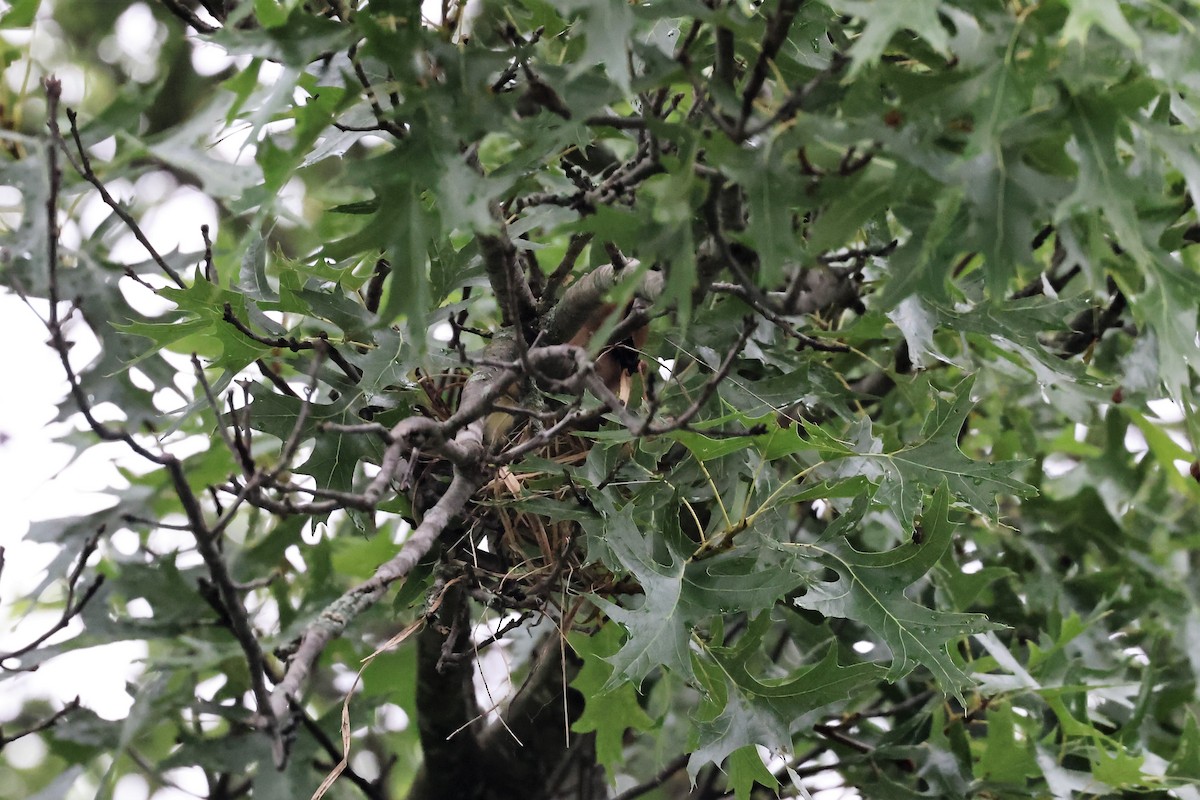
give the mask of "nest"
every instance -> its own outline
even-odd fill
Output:
[[[560,618],[580,625],[579,611],[586,607],[586,595],[609,595],[628,591],[605,566],[587,561],[581,524],[574,520],[553,518],[520,506],[546,500],[578,506],[590,506],[588,499],[570,477],[571,468],[585,461],[593,443],[582,436],[567,434],[556,437],[530,454],[529,461],[542,464],[540,469],[500,466],[469,507],[460,538],[450,543],[444,560],[467,578],[476,599],[493,607],[538,612],[556,606]],[[444,420],[453,414],[467,376],[461,369],[435,376],[422,373],[417,379],[428,401],[423,409],[431,418]],[[450,477],[450,465],[439,456],[422,454],[416,465],[414,487],[414,509],[420,512],[439,497]],[[524,419],[510,431],[510,441],[517,445],[535,434],[535,425]]]

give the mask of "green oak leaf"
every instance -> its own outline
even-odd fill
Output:
[[[1193,777],[1200,774],[1200,727],[1194,714],[1188,713],[1183,732],[1179,739],[1179,745],[1167,771],[1168,776]]]
[[[760,679],[751,673],[749,662],[759,651],[762,637],[769,626],[769,614],[761,614],[733,647],[709,647],[706,653],[712,661],[698,659],[702,684],[710,689],[706,712],[717,711],[713,718],[696,722],[697,744],[689,760],[688,771],[693,778],[706,763],[720,763],[733,752],[748,745],[761,745],[777,753],[790,752],[792,724],[803,715],[846,698],[853,692],[882,679],[885,671],[880,665],[865,663],[843,666],[838,664],[836,647],[831,645],[817,663],[797,670],[782,678]]]
[[[827,4],[838,11],[860,17],[866,21],[866,27],[853,48],[850,77],[857,75],[862,68],[877,62],[895,35],[906,30],[912,30],[937,51],[943,54],[947,52],[949,37],[938,16],[938,10],[942,3],[937,0],[912,0],[903,3],[886,0],[875,2],[868,0],[835,0]]]
[[[772,607],[777,599],[797,587],[802,581],[792,568],[792,554],[748,546],[738,547],[711,558],[689,560],[688,546],[692,544],[679,530],[678,502],[670,503],[665,511],[641,524],[635,518],[635,502],[617,511],[603,495],[596,495],[596,504],[604,516],[603,539],[615,569],[625,569],[643,590],[641,605],[619,605],[600,597],[592,598],[609,617],[624,626],[630,635],[622,648],[608,659],[614,670],[604,690],[609,691],[623,681],[639,684],[653,669],[663,667],[689,677],[693,674],[688,644],[694,627],[726,611],[757,612]]]
[[[915,292],[928,297],[942,298],[946,296],[946,263],[960,247],[958,233],[965,225],[964,192],[957,187],[948,187],[937,191],[931,202],[925,200],[907,206],[908,223],[914,228],[913,235],[894,252],[890,268],[895,275],[884,289],[879,300],[881,308],[889,309]]]
[[[625,644],[609,661],[613,667],[613,674],[603,689],[608,692],[624,681],[637,685],[655,668],[666,667],[690,677],[689,630],[684,614],[683,583],[686,555],[667,542],[666,564],[654,557],[651,533],[642,534],[634,521],[631,505],[621,511],[605,518],[606,543],[615,557],[641,585],[645,596],[640,606],[621,606],[599,597],[593,599],[607,616],[625,627],[630,636]]]
[[[944,690],[960,692],[972,683],[969,677],[955,664],[947,646],[960,637],[997,628],[983,615],[931,610],[906,597],[905,590],[927,573],[946,552],[957,526],[948,519],[950,492],[943,482],[924,511],[922,542],[912,541],[886,552],[866,553],[857,550],[844,540],[805,544],[781,544],[776,546],[798,552],[838,574],[836,581],[827,582],[814,575],[805,594],[794,600],[795,605],[833,617],[852,619],[870,628],[891,650],[892,662],[886,676],[889,681],[899,680],[919,665],[927,667]],[[851,527],[866,510],[866,502],[860,502],[838,520],[841,528]]]
[[[1019,737],[1017,729],[1023,719],[1014,713],[1009,705],[1000,704],[991,706],[987,715],[987,745],[975,765],[975,774],[978,779],[991,782],[1014,783],[1023,786],[1026,778],[1036,776],[1036,767],[1031,755],[1031,744],[1024,729]]]
[[[1092,26],[1098,26],[1118,41],[1136,51],[1141,49],[1141,42],[1137,34],[1123,15],[1117,0],[1069,0],[1070,11],[1062,29],[1062,37],[1064,41],[1077,41],[1082,44],[1086,43],[1088,32]]]
[[[6,11],[0,16],[0,29],[25,27],[31,24],[40,4],[40,0],[13,0]]]
[[[772,791],[777,787],[778,782],[763,762],[762,758],[756,746],[745,746],[733,752],[729,757],[728,762],[729,784],[734,790],[735,797],[739,800],[749,800],[753,787],[757,784],[765,787]]]
[[[120,329],[151,339],[156,349],[164,348],[183,353],[197,353],[212,366],[234,374],[270,352],[270,348],[250,339],[224,319],[224,307],[228,302],[234,315],[245,323],[252,323],[251,328],[273,324],[249,301],[240,293],[219,287],[203,279],[197,272],[191,284],[181,289],[166,286],[157,293],[178,305],[178,315],[169,323],[150,322],[133,324]],[[172,327],[186,330],[186,336],[179,337]],[[279,335],[276,330],[264,329],[266,335]],[[152,355],[155,349],[143,356]]]
[[[1118,130],[1121,114],[1119,107],[1110,99],[1091,96],[1070,97],[1065,105],[1078,151],[1078,178],[1075,191],[1060,204],[1057,214],[1060,218],[1080,208],[1098,207],[1104,214],[1119,244],[1141,263],[1150,261],[1134,202],[1139,193],[1123,165],[1118,150]]]
[[[357,467],[365,459],[378,459],[379,444],[370,437],[358,436],[318,430],[320,423],[350,424],[361,420],[348,411],[346,396],[332,403],[312,403],[300,433],[301,441],[312,439],[314,443],[311,454],[302,463],[292,465],[292,471],[313,476],[319,487],[348,492],[353,489],[353,481]],[[250,409],[250,424],[255,428],[285,441],[291,436],[304,400],[276,393],[260,385],[255,385],[251,391],[253,402]]]
[[[874,501],[893,510],[903,526],[911,528],[922,498],[929,489],[944,483],[957,498],[981,514],[997,518],[997,496],[1005,493],[1027,496],[1035,493],[1035,488],[1011,476],[1024,462],[1009,461],[992,464],[970,460],[958,447],[958,436],[973,405],[971,393],[975,378],[969,377],[959,383],[952,401],[939,403],[922,428],[923,442],[889,453],[882,452],[882,443],[870,433],[868,420],[861,423],[853,443],[838,440],[815,424],[804,423],[812,441],[830,464],[821,470],[822,477],[841,478],[861,475],[877,485]]]
[[[571,686],[583,694],[585,701],[584,713],[572,724],[572,730],[579,733],[596,732],[596,755],[599,762],[604,765],[611,779],[615,776],[616,768],[623,762],[624,738],[627,730],[646,731],[653,729],[655,722],[643,709],[632,684],[622,683],[607,692],[603,689],[612,676],[613,668],[606,659],[617,651],[620,645],[620,633],[616,625],[604,625],[593,635],[572,637],[571,643],[577,654],[583,658],[583,665]]]
[[[266,242],[262,235],[253,231],[248,237],[241,262],[238,284],[245,296],[257,300],[278,300],[278,294],[271,285],[266,274],[267,259]]]
[[[585,51],[573,64],[570,71],[571,77],[577,77],[593,66],[603,65],[610,79],[625,93],[629,93],[631,78],[627,51],[627,47],[635,22],[632,9],[625,3],[615,3],[608,0],[572,0],[567,7],[585,12],[581,27],[585,40]]]

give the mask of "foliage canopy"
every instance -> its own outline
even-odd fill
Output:
[[[60,409],[74,446],[123,442],[126,485],[100,513],[36,523],[27,537],[62,549],[30,605],[61,610],[61,625],[1,658],[5,684],[64,652],[116,642],[146,643],[129,718],[112,723],[73,703],[53,710],[31,700],[0,741],[41,736],[48,758],[28,769],[0,759],[0,785],[49,798],[75,791],[107,798],[122,775],[142,774],[154,790],[199,775],[207,797],[488,798],[804,796],[832,783],[867,797],[1200,796],[1200,598],[1195,401],[1200,223],[1200,14],[1185,0],[877,0],[454,2],[247,0],[76,3],[15,0],[0,18],[0,29],[52,36],[45,53],[6,43],[7,75],[0,184],[21,198],[6,216],[1,283],[39,308],[72,386]],[[181,248],[169,251],[142,232],[162,182],[211,201],[216,227],[179,220]],[[121,55],[111,36],[131,14],[155,31],[149,53]],[[70,343],[90,331],[100,343],[96,359],[74,358]],[[229,63],[217,75],[202,67],[215,51]],[[84,77],[79,94],[49,73]]]

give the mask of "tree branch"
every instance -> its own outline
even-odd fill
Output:
[[[547,314],[544,321],[543,334],[539,341],[544,345],[556,345],[569,341],[607,301],[607,293],[621,281],[621,273],[611,264],[603,264],[570,285],[558,302]],[[653,303],[661,294],[664,280],[661,272],[651,270],[646,272],[635,292],[637,296]]]
[[[297,648],[290,658],[284,677],[271,692],[270,709],[280,719],[292,701],[300,702],[303,687],[317,660],[329,642],[338,637],[353,620],[381,599],[390,584],[407,576],[484,482],[481,475],[467,475],[456,469],[453,481],[441,498],[412,532],[397,555],[380,566],[371,578],[347,591],[324,609],[320,615],[303,630]],[[277,763],[282,762],[277,753]]]
[[[81,707],[81,699],[77,696],[62,708],[52,714],[48,717],[32,725],[13,734],[4,734],[0,731],[0,751],[9,744],[26,736],[47,730],[63,718]]]
[[[483,770],[480,745],[478,741],[480,713],[475,700],[473,681],[474,660],[470,658],[445,659],[445,653],[470,655],[470,624],[469,603],[460,579],[444,585],[435,619],[432,615],[418,637],[416,709],[424,761],[414,782],[413,795],[435,797],[474,796],[489,778]]]
[[[62,151],[75,170],[98,191],[104,203],[118,216],[163,272],[180,288],[186,288],[186,284],[181,275],[170,266],[150,242],[136,221],[108,191],[104,184],[93,171],[90,159],[84,146],[78,129],[76,112],[68,108],[66,112],[70,123],[71,134],[77,150],[80,161],[76,162],[59,130],[57,122],[57,106],[60,93],[59,84],[56,78],[48,78],[46,82],[47,92],[49,96],[52,80],[55,86],[53,108],[54,114],[49,117],[50,126],[54,142]]]
[[[521,330],[531,323],[536,313],[536,303],[525,277],[519,267],[516,255],[516,249],[510,240],[501,223],[501,230],[495,234],[478,234],[477,238],[490,284],[502,313],[503,324]]]
[[[97,548],[103,528],[88,537],[81,548],[74,566],[66,577],[67,593],[60,618],[49,628],[29,643],[12,651],[0,653],[0,670],[11,672],[32,671],[38,667],[10,667],[5,665],[6,661],[19,658],[35,650],[55,634],[67,627],[71,620],[80,614],[105,581],[104,575],[99,575],[80,591],[80,584],[87,561]]]
[[[527,798],[531,787],[546,787],[549,778],[557,772],[562,762],[591,740],[591,735],[570,734],[569,727],[583,712],[583,697],[569,686],[583,664],[556,631],[551,631],[544,642],[531,672],[503,715],[504,724],[494,724],[482,737],[483,757],[486,771],[491,777],[490,785],[502,792],[501,797]],[[594,784],[589,795],[587,786],[579,787],[577,797],[597,796]],[[590,775],[583,778],[602,779],[592,762]]]
[[[690,758],[690,754],[686,753],[671,760],[652,778],[640,784],[633,786],[613,797],[612,800],[633,800],[657,788],[668,781],[674,775],[686,766]]]
[[[452,481],[446,491],[411,533],[395,557],[379,566],[371,578],[345,592],[304,629],[291,656],[284,676],[271,693],[271,709],[280,718],[291,702],[299,700],[308,677],[328,643],[339,636],[351,622],[383,597],[388,586],[408,574],[467,505],[474,493],[486,483],[487,478],[480,468],[484,452],[483,417],[492,402],[515,377],[514,371],[492,368],[477,370],[464,388],[458,412],[442,424],[420,417],[405,419],[391,430],[392,443],[385,452],[379,474],[359,499],[362,507],[373,508],[383,494],[397,468],[411,437],[418,436],[432,451],[455,455]],[[489,352],[498,356],[512,356],[512,336],[498,337],[489,344]],[[282,763],[286,754],[276,752],[277,762]],[[443,440],[444,436],[454,436],[452,441]]]
[[[179,0],[162,0],[163,4],[171,14],[177,17],[186,24],[192,26],[199,34],[211,34],[221,29],[203,21],[190,9]]]
[[[804,0],[780,0],[777,9],[767,24],[758,57],[743,90],[740,117],[737,127],[738,132],[744,137],[747,123],[753,111],[753,104],[761,91],[767,75],[770,63],[786,40],[787,34]]]

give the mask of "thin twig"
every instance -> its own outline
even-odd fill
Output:
[[[102,527],[84,541],[74,566],[66,577],[67,595],[63,604],[63,610],[58,620],[40,635],[24,646],[5,653],[0,653],[0,670],[11,672],[34,671],[36,666],[27,668],[5,666],[5,662],[11,659],[19,658],[35,650],[54,635],[68,626],[72,619],[80,613],[104,583],[105,575],[98,575],[80,592],[79,585],[88,560],[97,547],[104,530]]]
[[[305,397],[288,438],[281,450],[279,463],[272,473],[272,479],[276,478],[285,471],[289,469],[298,447],[303,438],[304,428],[311,413],[313,402],[313,398],[316,392],[320,368],[325,356],[334,353],[334,348],[322,340],[316,351],[316,356],[313,360],[308,377],[309,381]]]
[[[213,411],[218,433],[230,453],[241,461],[243,468],[249,475],[254,471],[253,462],[246,463],[245,456],[240,450],[222,420],[222,412],[219,404],[204,373],[204,369],[197,355],[193,353],[191,358],[194,373],[211,410]]]
[[[249,419],[249,402],[239,409],[235,406],[234,394],[231,390],[227,395],[228,416],[230,425],[233,429],[232,443],[234,455],[242,465],[244,474],[253,475],[257,470],[256,462],[252,453],[252,432]],[[214,495],[214,502],[217,506],[218,514],[223,513],[219,503]],[[217,424],[221,422],[218,411]]]
[[[299,400],[299,396],[284,379],[277,374],[272,368],[261,359],[256,359],[255,363],[264,377],[278,390],[285,395]]]
[[[848,56],[835,52],[831,58],[829,65],[791,93],[772,116],[745,130],[745,138],[751,139],[764,133],[768,130],[790,120],[802,110],[807,99],[819,88],[831,78],[836,78],[850,61]],[[806,154],[802,147],[800,155],[807,174],[819,175],[823,172],[808,163]]]
[[[68,108],[66,112],[70,123],[71,135],[79,155],[79,161],[76,162],[59,131],[57,121],[57,104],[58,94],[56,93],[54,106],[55,113],[50,119],[52,138],[78,173],[98,191],[105,204],[118,216],[163,272],[180,288],[186,288],[186,284],[181,275],[170,266],[151,243],[136,221],[108,191],[104,184],[95,173],[78,129],[76,112]],[[47,79],[47,87],[49,92],[49,81],[57,79]]]
[[[380,257],[376,262],[373,272],[368,284],[364,302],[367,310],[373,313],[377,313],[382,299],[384,281],[392,271],[390,263],[386,258]]]
[[[632,800],[645,794],[659,787],[668,781],[671,777],[685,766],[690,758],[690,754],[683,754],[671,760],[652,778],[640,784],[634,786],[614,796],[611,800]]]
[[[208,528],[198,501],[191,489],[181,462],[170,456],[166,468],[192,528],[197,550],[205,564],[226,613],[230,630],[239,644],[246,659],[251,686],[256,702],[260,724],[271,735],[276,747],[281,747],[281,733],[270,704],[270,694],[265,683],[265,659],[259,640],[250,623],[246,610],[223,555],[217,545],[217,537]]]
[[[563,435],[590,426],[603,417],[607,410],[603,407],[597,409],[585,410],[568,406],[571,410],[560,421],[525,441],[507,449],[493,459],[497,465],[510,464],[527,454],[538,450]]]
[[[29,727],[11,735],[0,734],[0,749],[23,737],[43,731],[51,727],[64,717],[81,707],[81,697],[77,696],[61,708],[45,719]]]
[[[321,728],[319,724],[308,715],[299,704],[292,704],[292,711],[298,717],[300,722],[325,752],[337,763],[343,756],[342,748],[338,747]],[[340,775],[346,778],[360,790],[369,800],[388,800],[389,795],[385,787],[364,778],[355,771],[351,766],[347,765],[341,770]],[[332,768],[333,764],[327,765],[315,765],[320,769],[328,770]]]
[[[709,288],[715,291],[724,290],[736,295],[767,320],[773,323],[789,336],[796,339],[809,348],[820,351],[846,352],[849,348],[839,343],[830,344],[801,333],[772,306],[733,250],[724,233],[718,204],[713,202],[704,203],[703,211],[710,237],[717,249],[717,253],[738,280],[735,284],[712,284]]]
[[[788,32],[804,0],[780,0],[774,14],[767,23],[758,57],[743,90],[741,110],[737,130],[744,135],[747,123],[753,110],[753,105],[765,82],[770,64],[786,40]]]
[[[742,355],[742,348],[748,340],[755,326],[752,318],[743,319],[742,329],[734,345],[730,348],[722,362],[705,384],[692,404],[683,412],[662,425],[652,426],[648,418],[639,435],[659,435],[684,428],[698,414],[728,376],[738,356]]]
[[[287,337],[267,337],[258,335],[234,314],[231,303],[225,302],[223,310],[223,319],[248,338],[264,346],[281,349],[287,349],[293,352],[324,349],[328,356],[351,381],[357,383],[362,378],[362,371],[344,358],[328,339],[328,334],[323,331],[319,332],[315,340],[300,340],[293,336]]]
[[[353,44],[348,51],[348,56],[352,64],[354,73],[363,87],[370,106],[378,124],[382,129],[398,139],[403,139],[406,135],[404,129],[388,118],[379,101],[375,88],[368,77],[362,65],[358,52],[358,44]]]
[[[813,731],[830,740],[843,745],[862,754],[871,754],[876,749],[871,745],[855,738],[843,731],[840,727],[824,724],[813,725]]]
[[[189,8],[182,3],[181,0],[162,0],[165,7],[175,16],[192,27],[200,34],[212,34],[220,29],[202,20]]]
[[[596,115],[585,119],[584,124],[595,127],[606,127],[621,130],[639,130],[647,128],[653,121],[642,117],[630,116]]]
[[[1069,324],[1070,333],[1064,337],[1059,345],[1061,357],[1065,359],[1085,352],[1109,330],[1121,326],[1123,314],[1127,307],[1127,301],[1125,296],[1109,278],[1109,288],[1112,294],[1109,305],[1102,310],[1089,309],[1079,313]]]
[[[210,238],[210,230],[208,224],[203,224],[200,228],[204,245],[205,278],[214,285],[219,285],[219,276],[214,262],[212,242]]]
[[[279,743],[279,733],[269,706],[270,695],[265,686],[263,653],[214,536],[207,526],[199,501],[192,489],[179,459],[169,453],[155,454],[143,447],[128,432],[111,428],[97,420],[68,358],[69,346],[64,338],[58,312],[57,196],[60,179],[55,154],[59,148],[70,158],[57,124],[57,110],[62,86],[56,78],[47,78],[45,84],[48,101],[48,122],[53,140],[60,146],[51,149],[48,161],[51,189],[47,203],[48,219],[48,254],[50,277],[49,297],[50,305],[48,326],[52,344],[66,373],[72,396],[92,431],[104,441],[121,441],[137,454],[165,468],[191,528],[199,553],[207,568],[228,616],[231,631],[241,647],[246,658],[251,684],[264,726]],[[93,174],[80,138],[73,113],[68,112],[74,138],[82,160],[81,174],[99,189],[107,201],[112,199]],[[114,204],[114,209],[168,274],[182,287],[184,283],[160,258],[132,219]]]
[[[562,260],[546,280],[546,288],[541,290],[541,296],[538,302],[538,312],[539,318],[552,308],[558,297],[558,292],[566,278],[575,268],[575,264],[592,238],[592,233],[574,234],[568,244]]]

